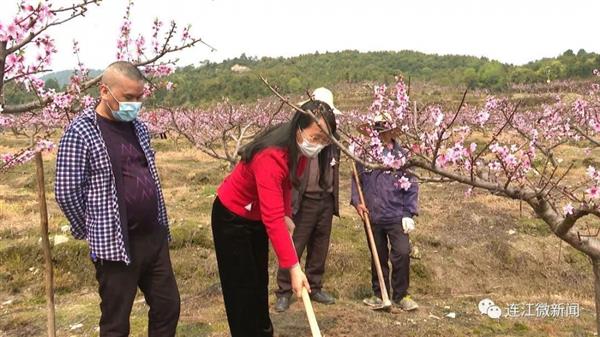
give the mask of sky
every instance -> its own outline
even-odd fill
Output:
[[[427,53],[483,56],[506,63],[523,64],[540,58],[557,56],[568,49],[600,52],[599,26],[600,0],[501,0],[395,0],[349,0],[343,1],[321,0],[137,0],[132,10],[133,34],[145,33],[149,37],[153,19],[157,17],[167,22],[174,19],[180,26],[192,24],[191,32],[216,48],[215,53],[201,45],[178,53],[179,65],[198,65],[205,60],[217,62],[245,54],[249,56],[293,56],[301,54],[352,49],[362,51],[399,50],[414,50]],[[72,69],[77,62],[71,52],[73,39],[80,42],[82,61],[90,68],[102,69],[114,60],[116,55],[116,43],[127,0],[103,0],[101,6],[91,6],[86,18],[80,18],[48,31],[55,39],[59,51],[52,64],[52,70]],[[0,22],[6,23],[13,17],[19,0],[0,0]],[[56,0],[53,7],[69,4],[76,0]]]

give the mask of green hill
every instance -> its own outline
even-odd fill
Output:
[[[304,93],[306,89],[321,86],[331,86],[342,83],[383,82],[391,83],[398,74],[423,82],[429,82],[445,86],[467,85],[472,88],[483,88],[499,91],[509,89],[512,84],[524,84],[569,79],[589,78],[594,68],[600,68],[600,58],[598,54],[581,50],[576,54],[570,50],[557,57],[539,60],[520,66],[505,64],[484,57],[480,58],[471,56],[427,54],[413,51],[401,51],[361,52],[348,50],[340,52],[307,54],[289,58],[249,57],[245,55],[218,63],[205,62],[202,66],[196,67],[190,66],[178,69],[170,78],[176,85],[177,90],[168,94],[158,93],[154,99],[175,104],[187,104],[194,105],[208,103],[227,97],[234,101],[247,101],[271,94],[256,76],[262,74],[283,93]]]
[[[571,49],[556,57],[533,61],[521,66],[506,64],[483,57],[429,54],[413,51],[399,51],[361,52],[349,50],[340,52],[307,54],[288,58],[280,57],[249,57],[245,55],[218,63],[204,61],[200,67],[190,66],[179,68],[168,79],[176,84],[176,90],[171,92],[158,92],[147,104],[152,105],[156,103],[178,105],[204,105],[227,98],[234,102],[247,102],[272,94],[256,75],[263,75],[284,94],[302,94],[308,89],[323,86],[331,87],[343,84],[378,83],[392,83],[397,74],[419,82],[451,87],[464,86],[500,91],[509,90],[513,84],[541,83],[550,80],[571,80],[591,78],[593,69],[600,68],[600,55],[580,50],[575,54]],[[65,70],[42,76],[49,86],[61,88],[69,82],[72,70]],[[91,77],[100,74],[102,70],[91,70]],[[24,101],[15,91],[14,101]],[[12,96],[12,91],[8,90],[7,96]]]
[[[72,70],[61,70],[63,71],[53,72],[45,75],[40,78],[47,82],[47,81],[51,80],[55,80],[60,88],[64,86],[69,83],[71,77],[74,71]],[[89,77],[94,77],[102,73],[102,70],[91,69]]]

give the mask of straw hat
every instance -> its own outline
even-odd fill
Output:
[[[389,132],[394,132],[394,136],[397,132],[399,127],[391,128],[390,126],[392,119],[389,113],[379,113],[372,119],[373,125],[370,125],[366,123],[358,126],[357,130],[364,135],[369,135],[372,129],[380,133]]]

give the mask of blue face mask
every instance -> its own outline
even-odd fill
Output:
[[[106,104],[110,109],[115,120],[123,122],[130,122],[136,119],[138,116],[142,106],[142,102],[121,102],[117,100],[107,85],[107,88],[112,97],[119,103],[119,110],[117,111],[113,110],[107,102]]]

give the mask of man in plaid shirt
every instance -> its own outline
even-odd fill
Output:
[[[132,63],[120,61],[112,64],[105,70],[100,86],[100,101],[93,107],[85,110],[69,125],[59,144],[57,161],[55,193],[58,204],[71,224],[71,232],[76,239],[86,239],[89,245],[91,258],[95,266],[101,301],[100,337],[129,336],[129,317],[138,287],[143,293],[149,308],[148,336],[174,336],[179,317],[180,299],[169,255],[168,244],[169,233],[167,216],[154,156],[147,127],[137,119],[144,90],[144,77]]]

